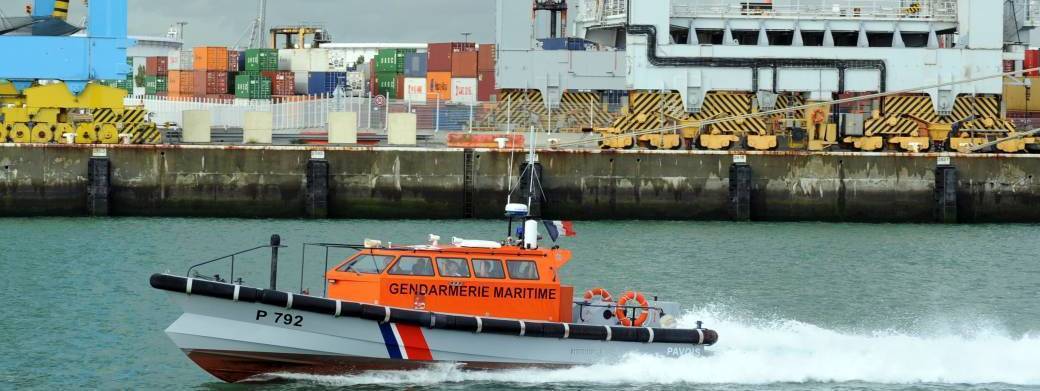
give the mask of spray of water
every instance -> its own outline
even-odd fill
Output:
[[[466,382],[494,382],[528,384],[551,383],[637,384],[752,384],[856,381],[893,384],[929,383],[950,384],[977,384],[1000,383],[1020,385],[1040,385],[1040,335],[1010,336],[991,328],[971,332],[911,333],[890,332],[852,333],[840,332],[792,320],[751,320],[728,316],[726,311],[715,308],[706,308],[685,314],[680,321],[681,326],[690,327],[699,319],[720,332],[720,343],[708,349],[712,354],[706,357],[693,356],[672,358],[632,354],[618,362],[556,370],[528,369],[490,372],[461,370],[450,364],[435,366],[424,370],[371,372],[353,376],[318,376],[281,374],[287,378],[338,386],[366,384],[408,384],[423,385]]]

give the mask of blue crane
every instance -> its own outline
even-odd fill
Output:
[[[13,18],[0,33],[0,51],[6,59],[0,63],[0,79],[7,79],[20,91],[29,87],[37,80],[62,80],[72,93],[80,94],[90,80],[124,79],[130,70],[126,62],[126,50],[133,42],[127,38],[127,0],[89,0],[86,35],[69,36],[78,29],[64,22],[68,11],[68,0],[34,0],[31,17]]]

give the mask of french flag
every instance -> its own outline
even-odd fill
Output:
[[[564,236],[571,237],[576,236],[576,232],[574,230],[572,221],[561,221],[557,220],[555,221],[544,221],[544,224],[551,239],[555,242],[561,234]]]

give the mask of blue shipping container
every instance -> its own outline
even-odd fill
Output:
[[[347,73],[343,72],[310,72],[308,79],[308,94],[314,95],[330,93],[334,92],[337,86],[343,85],[345,88],[348,86]]]
[[[427,65],[428,53],[405,53],[405,64],[404,73],[406,77],[427,77]]]
[[[244,51],[240,51],[239,53],[238,60],[238,68],[239,72],[246,71],[246,55]]]
[[[549,38],[547,39],[539,39],[539,41],[542,45],[542,50],[561,50],[582,51],[594,48],[596,44],[590,41],[578,38]]]

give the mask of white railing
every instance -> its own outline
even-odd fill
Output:
[[[278,133],[297,133],[311,131],[326,131],[328,124],[328,114],[332,112],[358,112],[358,130],[369,133],[385,133],[387,113],[414,113],[417,117],[417,125],[420,130],[439,131],[460,131],[482,126],[495,104],[485,103],[456,103],[432,99],[422,102],[355,96],[314,95],[293,97],[282,101],[236,99],[176,98],[160,96],[136,96],[127,98],[125,104],[129,106],[143,106],[150,114],[151,121],[160,124],[181,124],[183,112],[187,110],[208,110],[211,114],[212,126],[216,128],[243,128],[245,112],[273,112],[273,130]]]
[[[672,17],[686,17],[745,18],[749,17],[762,18],[797,18],[894,20],[907,19],[927,21],[942,21],[953,22],[957,21],[957,0],[795,0],[769,5],[764,1],[691,0],[687,3],[672,5]]]

